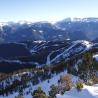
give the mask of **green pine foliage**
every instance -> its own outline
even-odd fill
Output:
[[[83,83],[81,81],[77,81],[76,85],[76,89],[79,91],[81,91],[83,87]]]
[[[14,98],[25,98],[21,95],[19,95]]]
[[[54,85],[53,84],[50,88],[49,94],[49,98],[56,98],[56,94],[58,94],[59,90],[58,92],[58,87]]]
[[[48,98],[45,93],[41,88],[42,87],[38,87],[38,89],[33,92],[32,95],[33,97],[31,98]]]

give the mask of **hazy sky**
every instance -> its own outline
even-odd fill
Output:
[[[67,17],[81,17],[79,18],[84,17],[98,17],[98,0],[0,0],[0,22],[11,21],[27,20],[28,21],[54,21],[61,20]]]

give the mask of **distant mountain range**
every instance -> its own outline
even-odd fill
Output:
[[[66,35],[65,31],[64,31],[61,29],[56,28],[56,26],[51,24],[47,22],[40,22],[36,23],[29,23],[31,24],[26,23],[20,24],[22,23],[11,23],[5,24],[0,26],[0,41],[3,42],[16,42],[25,41],[30,40],[28,41],[33,40],[31,41],[40,40],[48,41],[51,40],[62,40],[66,39]]]
[[[98,36],[98,18],[84,18],[82,19],[78,18],[70,19],[72,18],[69,18],[65,19],[54,24],[52,24],[48,22],[35,22],[37,23],[23,22],[14,23],[12,22],[4,23],[0,23],[0,40],[1,44],[3,42],[18,42],[30,40],[34,41],[39,40],[47,41],[58,40],[64,40],[68,39],[73,40],[95,40]]]
[[[67,31],[68,33],[69,38],[73,40],[82,39],[91,40],[89,41],[96,39],[98,36],[98,18],[82,18],[84,19],[76,18],[72,19],[68,18],[67,19],[60,21],[56,23],[56,26]]]

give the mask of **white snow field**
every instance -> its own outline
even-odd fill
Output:
[[[65,92],[65,94],[63,95],[57,94],[57,98],[98,98],[98,85],[90,86],[84,85],[84,89],[83,87],[82,91],[78,92],[76,89],[77,88],[74,88],[69,91]]]

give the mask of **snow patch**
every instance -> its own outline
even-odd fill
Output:
[[[97,62],[98,60],[98,54],[93,55],[93,58],[95,58]]]
[[[84,85],[84,87],[81,92],[79,92],[74,88],[71,90],[64,93],[66,94],[63,95],[57,94],[57,98],[98,98],[98,86],[90,86]]]

